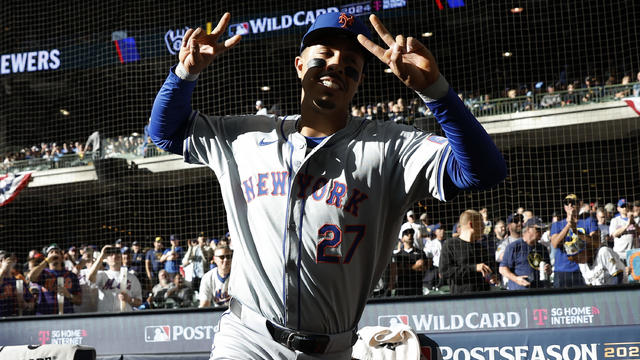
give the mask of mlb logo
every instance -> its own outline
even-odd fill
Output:
[[[145,342],[170,342],[170,326],[164,325],[166,326],[145,326]]]
[[[234,24],[229,26],[228,31],[230,36],[240,35],[244,35],[249,34],[249,23],[247,22],[242,22],[244,23],[240,23]]]
[[[378,319],[378,325],[381,326],[390,326],[400,324],[408,325],[408,315],[387,315],[385,316],[379,316]]]

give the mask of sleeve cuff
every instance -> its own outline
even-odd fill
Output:
[[[180,79],[188,81],[194,81],[198,79],[199,73],[197,74],[191,74],[187,72],[187,71],[182,64],[183,63],[178,63],[178,64],[175,69],[175,73]]]
[[[438,100],[442,98],[447,95],[449,88],[449,84],[444,76],[440,74],[439,78],[431,85],[425,89],[420,91],[416,91],[419,97],[426,103]]]

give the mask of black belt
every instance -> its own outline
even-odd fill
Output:
[[[329,345],[330,337],[326,335],[313,335],[307,334],[275,324],[267,319],[266,322],[266,326],[273,339],[274,340],[292,350],[296,350],[305,353],[324,353]],[[241,303],[232,299],[229,308],[231,312],[241,319],[242,307]],[[352,342],[352,346],[357,338],[354,331],[354,339]]]

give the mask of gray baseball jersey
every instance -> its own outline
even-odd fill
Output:
[[[190,116],[183,148],[186,162],[207,164],[215,173],[220,183],[235,250],[229,288],[230,294],[244,304],[276,323],[292,328],[318,333],[340,333],[356,327],[368,297],[389,261],[405,211],[414,202],[429,195],[444,200],[443,179],[447,157],[452,156],[447,139],[428,134],[409,126],[351,118],[346,126],[312,149],[307,147],[306,139],[296,130],[300,115],[281,118],[254,115],[213,117],[194,111]]]

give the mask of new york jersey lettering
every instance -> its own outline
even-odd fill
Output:
[[[370,196],[356,188],[349,188],[348,185],[337,180],[330,180],[324,177],[316,178],[312,175],[300,173],[296,177],[295,184],[297,185],[292,190],[296,197],[300,199],[308,197],[318,202],[324,202],[328,205],[341,209],[355,216],[358,216],[359,206]],[[277,196],[286,196],[289,185],[289,171],[280,171],[278,172],[268,172],[256,174],[247,178],[242,181],[242,186],[247,204],[260,197]]]

